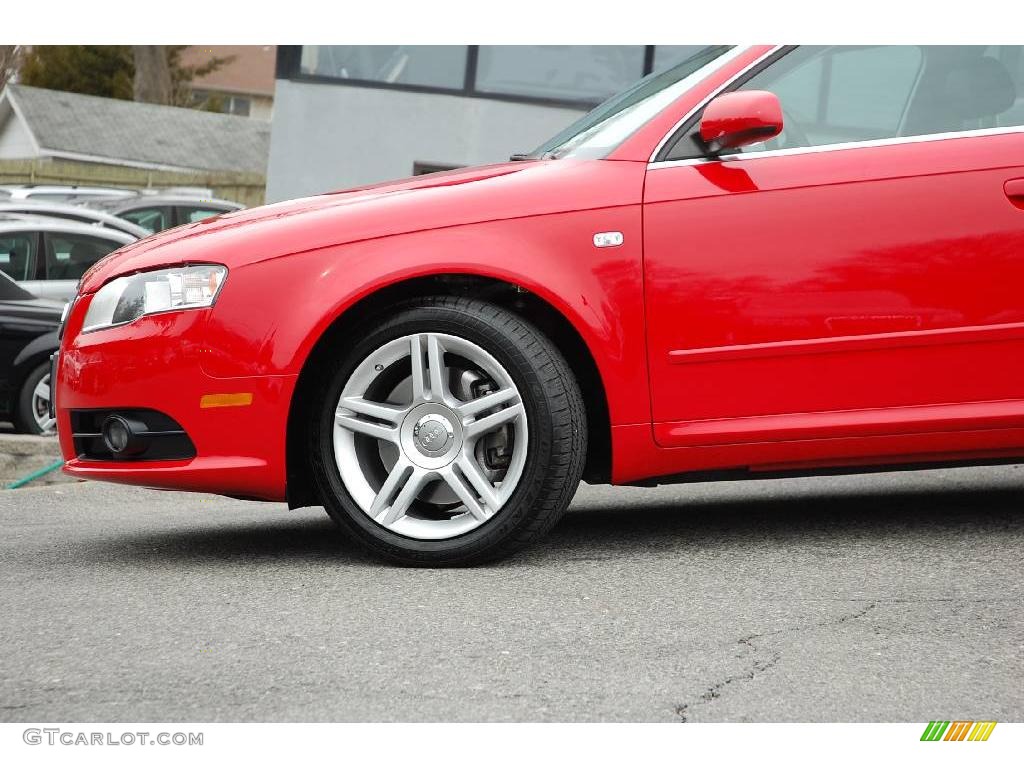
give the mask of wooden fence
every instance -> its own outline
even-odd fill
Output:
[[[155,188],[188,186],[210,188],[218,198],[236,201],[249,207],[264,204],[266,177],[257,173],[235,172],[193,172],[157,171],[104,164],[44,159],[0,160],[0,184],[48,184],[137,188]]]

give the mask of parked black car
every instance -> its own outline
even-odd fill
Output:
[[[58,349],[58,330],[63,309],[63,303],[36,298],[0,271],[0,420],[11,420],[18,431],[34,434],[53,433],[56,423],[49,417],[50,393],[50,379],[49,358]]]

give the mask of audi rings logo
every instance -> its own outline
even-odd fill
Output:
[[[443,440],[446,436],[446,432],[442,426],[434,421],[427,425],[426,429],[421,431],[420,438],[424,445],[429,448],[433,447],[435,442]]]

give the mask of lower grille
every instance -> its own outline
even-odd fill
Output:
[[[150,409],[99,409],[95,410],[71,410],[72,437],[76,453],[80,459],[99,461],[135,461],[180,460],[195,458],[196,453],[195,446],[183,428],[166,414]],[[129,455],[118,455],[112,452],[104,440],[102,430],[104,422],[111,416],[117,416],[141,426],[135,434],[145,447]]]

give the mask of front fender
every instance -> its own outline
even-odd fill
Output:
[[[572,324],[591,351],[605,387],[612,425],[650,422],[643,316],[641,210],[638,204],[444,228],[368,240],[273,259],[233,269],[209,318],[202,367],[209,376],[224,377],[298,374],[318,339],[349,308],[372,293],[406,280],[435,275],[460,274],[492,278],[521,286],[550,304]],[[603,231],[621,231],[623,244],[613,248],[595,248],[592,236]]]

